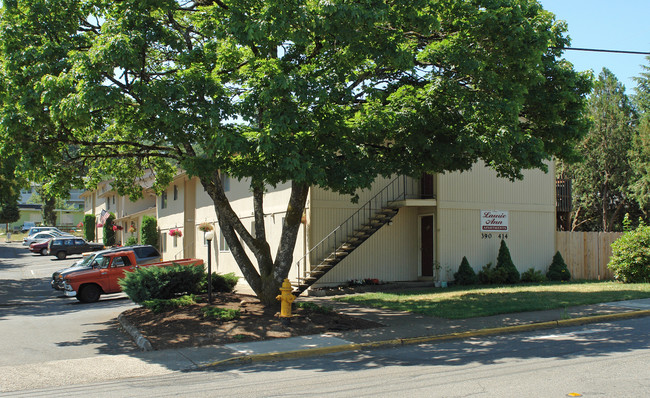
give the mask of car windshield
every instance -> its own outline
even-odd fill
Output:
[[[79,266],[88,267],[92,267],[93,262],[94,260],[101,261],[102,256],[101,256],[87,255],[89,256],[85,256],[82,261],[77,265]]]

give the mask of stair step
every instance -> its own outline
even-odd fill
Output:
[[[390,221],[399,211],[398,207],[389,206],[379,209],[366,219],[365,223],[361,225],[350,234],[350,236],[328,255],[319,262],[311,271],[307,272],[307,276],[301,279],[301,281],[295,289],[294,294],[299,295],[310,287],[363,243],[371,236]]]

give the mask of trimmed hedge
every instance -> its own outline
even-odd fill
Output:
[[[115,236],[115,231],[113,231],[113,222],[116,216],[111,212],[103,226],[103,244],[106,246],[111,246],[115,245],[116,241]]]
[[[626,232],[611,245],[612,249],[612,253],[608,267],[613,271],[615,279],[628,283],[646,283],[650,282],[650,226],[641,225],[634,230]]]
[[[162,299],[169,299],[186,294],[195,294],[200,292],[201,284],[205,277],[204,266],[186,265],[181,265],[175,264],[168,267],[142,267],[133,272],[127,272],[124,278],[118,281],[123,290],[131,300],[140,305],[147,300]]]
[[[223,274],[218,274],[214,271],[211,276],[212,284],[212,292],[223,292],[230,293],[234,291],[239,279],[240,278],[233,273]],[[205,278],[201,284],[201,291],[206,294],[208,289],[207,278],[207,272]]]
[[[147,216],[143,216],[141,230],[141,241],[143,245],[150,245],[155,247],[160,250],[159,243],[159,237],[157,224],[157,220],[155,217]]]
[[[91,214],[85,214],[83,221],[83,234],[85,240],[91,242],[95,240],[95,233],[96,227],[95,220],[95,216]]]

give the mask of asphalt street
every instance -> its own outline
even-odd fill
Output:
[[[50,287],[51,274],[55,271],[68,266],[81,257],[77,256],[64,260],[56,260],[51,256],[32,255],[25,247],[15,244],[10,246],[4,245],[0,246],[0,331],[4,344],[0,345],[0,367],[29,364],[68,359],[86,358],[98,354],[121,354],[136,350],[128,336],[121,332],[115,319],[123,311],[135,305],[123,295],[107,296],[99,302],[92,305],[81,304],[75,298],[67,298]]]
[[[180,372],[109,381],[93,384],[77,384],[54,390],[47,389],[9,393],[2,396],[29,396],[72,397],[76,396],[111,397],[153,396],[160,397],[223,397],[323,396],[352,397],[402,396],[417,397],[561,397],[572,396],[595,397],[646,397],[650,382],[650,373],[647,368],[650,358],[649,336],[650,318],[637,319],[554,330],[538,331],[501,336],[479,337],[462,340],[360,352],[350,352],[300,360],[267,363],[235,369]]]
[[[369,317],[387,326],[333,336],[306,336],[305,346],[326,338],[350,348],[334,354],[315,356],[306,351],[290,360],[259,362],[255,365],[213,366],[216,360],[236,357],[246,350],[262,355],[270,349],[291,350],[299,346],[292,339],[264,342],[236,348],[220,346],[141,352],[118,326],[117,315],[134,304],[122,295],[103,297],[98,303],[82,304],[51,289],[49,283],[52,272],[71,264],[75,259],[60,261],[31,254],[19,244],[0,244],[0,387],[0,396],[81,396],[108,397],[159,396],[283,396],[300,395],[350,397],[373,396],[516,397],[523,395],[544,397],[565,396],[646,396],[650,386],[648,363],[650,358],[647,311],[649,299],[572,308],[561,314],[556,311],[515,314],[455,321],[339,304],[350,315]],[[509,334],[468,334],[461,338],[452,332],[477,329],[510,330]],[[389,342],[396,338],[412,338],[410,345],[374,344],[381,340]],[[591,314],[607,314],[599,321],[582,321]],[[576,323],[562,323],[570,326],[556,327],[568,314]],[[619,320],[636,310],[641,318]],[[448,333],[451,339],[428,338],[439,333]],[[369,343],[368,349],[356,349],[353,343]],[[521,333],[512,332],[516,326],[532,327]],[[538,328],[545,321],[553,321],[543,331]]]

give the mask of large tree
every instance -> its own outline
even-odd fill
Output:
[[[639,113],[639,123],[638,128],[634,136],[630,157],[631,164],[634,172],[634,176],[630,189],[632,195],[639,205],[645,215],[646,219],[650,216],[650,111],[650,66],[643,66],[644,72],[636,79],[637,85],[634,101]]]
[[[16,161],[15,157],[11,156],[0,149],[0,224],[5,224],[5,231],[9,233],[9,224],[18,221],[20,217],[20,213],[18,203],[20,196],[20,180],[16,175]]]
[[[572,229],[607,231],[622,230],[622,221],[625,214],[638,212],[638,206],[631,194],[630,186],[633,180],[633,173],[630,153],[637,122],[637,115],[631,102],[625,92],[625,88],[610,70],[603,69],[594,84],[593,91],[588,101],[588,114],[592,122],[590,130],[579,145],[578,149],[582,157],[582,161],[571,165],[565,165],[561,170],[573,179],[574,211],[572,225]]]
[[[411,1],[221,0],[12,0],[5,1],[0,24],[0,55],[4,77],[0,119],[2,141],[19,148],[25,165],[39,165],[39,172],[52,174],[51,181],[80,181],[73,174],[83,170],[91,183],[111,176],[120,193],[140,194],[133,181],[149,169],[156,171],[156,189],[166,186],[177,167],[199,178],[214,205],[223,234],[248,283],[264,303],[272,303],[292,264],[292,255],[309,187],[318,186],[348,195],[368,186],[379,175],[432,173],[468,169],[480,158],[504,177],[519,178],[523,168],[545,168],[545,159],[573,157],[573,147],[586,128],[581,114],[591,81],[559,57],[567,43],[564,26],[534,0],[415,0]],[[291,192],[277,255],[272,257],[264,226],[263,196],[266,187],[290,181]],[[221,184],[222,173],[250,181],[255,221],[254,235],[250,234],[230,206]],[[245,244],[254,256],[246,255]]]

